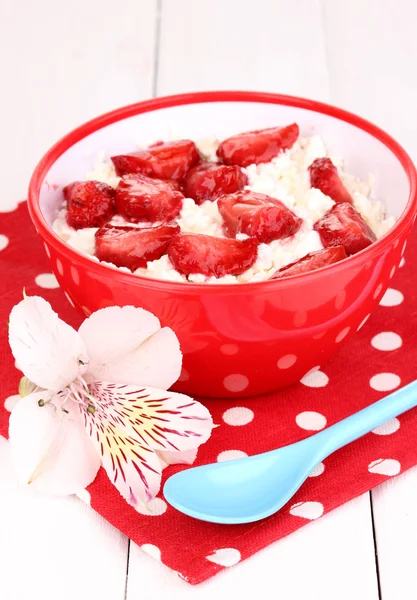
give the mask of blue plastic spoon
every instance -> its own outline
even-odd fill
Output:
[[[228,524],[236,524],[253,522],[270,516],[284,506],[300,487],[314,468],[324,459],[337,450],[368,433],[380,425],[417,405],[417,380],[381,400],[312,436],[301,441],[275,450],[245,458],[207,465],[182,471],[169,478],[164,487],[165,498],[173,507],[189,516],[205,521]]]

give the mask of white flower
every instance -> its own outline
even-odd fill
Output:
[[[180,376],[182,358],[178,341],[173,331],[167,327],[161,328],[159,320],[148,311],[130,306],[105,308],[93,313],[81,326],[78,332],[61,320],[46,301],[39,297],[25,297],[10,314],[9,341],[13,354],[25,376],[22,398],[10,415],[9,434],[12,457],[19,480],[47,493],[65,495],[79,492],[93,481],[101,463],[112,482],[128,503],[135,506],[152,499],[160,489],[162,467],[177,462],[192,463],[196,455],[197,447],[209,439],[213,425],[210,413],[204,406],[185,395],[166,391]]]

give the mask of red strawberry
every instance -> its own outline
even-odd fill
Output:
[[[181,210],[184,196],[181,192],[174,190],[171,184],[161,180],[155,179],[139,174],[130,174],[122,177],[117,187],[115,196],[117,211],[128,220],[134,222],[148,221],[147,222],[169,221],[175,218]]]
[[[302,220],[298,217],[280,201],[264,194],[256,193],[249,190],[223,196],[218,201],[218,208],[224,222],[223,227],[225,234],[229,237],[235,237],[237,233],[244,233],[252,237],[256,237],[259,242],[268,243],[273,240],[291,236],[300,228]]]
[[[290,148],[294,144],[298,137],[299,133],[299,126],[295,123],[282,128],[278,127],[247,132],[230,137],[222,142],[217,150],[217,154],[225,164],[245,167],[254,163],[256,164],[269,161],[278,155],[280,151]]]
[[[350,194],[343,184],[338,174],[337,169],[329,158],[318,158],[309,166],[310,180],[311,187],[319,189],[322,193],[327,195],[337,203],[343,203],[347,202],[351,204],[353,203],[352,198]]]
[[[248,183],[248,179],[245,173],[237,166],[228,166],[221,164],[210,162],[203,162],[190,170],[187,174],[183,183],[183,189],[185,196],[193,198],[198,205],[207,200],[215,200],[221,196],[241,190]]]
[[[70,184],[63,189],[64,196],[67,202],[68,213],[66,217],[68,225],[76,229],[91,227],[100,227],[114,215],[114,189],[106,184],[96,181],[83,181],[81,182],[74,182]]]
[[[342,245],[348,255],[354,254],[372,244],[377,239],[375,234],[362,218],[353,206],[348,203],[336,204],[320,219],[314,224],[314,228],[320,235],[322,242],[325,247],[330,247]]]
[[[239,275],[252,266],[257,258],[257,240],[249,238],[243,241],[232,240],[199,234],[180,234],[171,240],[168,250],[168,256],[175,269],[184,275],[201,273],[207,276],[221,277],[227,275]]]
[[[129,226],[123,227],[118,227],[107,225],[97,231],[95,236],[96,246],[96,255],[99,260],[109,262],[119,267],[126,267],[133,271],[141,267],[146,267],[146,263],[161,258],[167,251],[168,246],[171,239],[180,232],[180,227],[176,225],[164,225],[154,228],[143,229]]]
[[[343,246],[334,246],[336,247],[326,248],[322,250],[308,254],[302,258],[280,269],[273,275],[271,279],[283,278],[296,275],[303,274],[340,261],[348,257]]]
[[[199,160],[199,154],[197,149],[195,143],[190,140],[179,141],[166,143],[158,143],[145,150],[129,155],[125,155],[115,156],[111,158],[116,170],[117,175],[121,176],[131,173],[138,173],[146,175],[150,177],[161,179],[172,179],[178,181],[182,181],[188,170],[196,164]]]

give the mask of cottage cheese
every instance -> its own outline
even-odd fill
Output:
[[[300,230],[290,238],[259,244],[257,259],[253,266],[239,276],[209,277],[197,273],[190,275],[188,279],[175,270],[166,255],[157,260],[148,262],[147,267],[135,270],[135,274],[147,277],[172,281],[216,284],[264,281],[271,277],[278,269],[310,253],[323,248],[319,235],[313,228],[314,223],[334,205],[334,201],[319,190],[310,186],[308,167],[315,159],[328,156],[323,140],[319,135],[297,140],[294,146],[268,163],[252,164],[245,169],[249,182],[247,189],[278,198],[304,221]],[[343,171],[343,162],[339,157],[329,156],[339,171],[341,179],[353,197],[354,205],[379,238],[391,228],[395,221],[392,217],[386,217],[384,204],[373,197],[373,176],[369,177],[368,181],[362,181]],[[182,231],[224,237],[222,229],[222,219],[215,202],[208,201],[197,206],[192,198],[185,198],[178,222]],[[96,227],[75,230],[66,223],[66,211],[64,207],[59,212],[53,226],[54,231],[70,246],[94,258]],[[86,175],[86,179],[100,181],[117,188],[119,180],[111,162],[105,162],[102,155],[92,170]],[[212,137],[198,144],[200,152],[209,160],[214,160],[219,141]],[[127,224],[122,217],[116,216],[110,222],[115,225]],[[122,266],[122,271],[131,272]]]

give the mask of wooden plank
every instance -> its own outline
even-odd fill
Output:
[[[372,120],[386,129],[402,143],[417,157],[417,87],[414,76],[417,57],[417,37],[415,33],[415,24],[417,17],[417,3],[413,0],[365,0],[350,0],[346,2],[338,0],[324,0],[324,18],[327,43],[327,54],[330,76],[330,97],[332,102]]]
[[[84,503],[76,497],[60,498],[45,497],[17,487],[10,462],[8,442],[0,436],[0,541],[1,583],[2,597],[8,600],[25,600],[29,598],[41,598],[45,600],[83,600],[99,598],[105,600],[124,600],[127,553],[127,539]]]
[[[417,535],[417,466],[399,477],[384,484],[372,492],[375,527],[381,588],[383,600],[409,600],[417,598],[417,579],[415,575],[415,546]]]
[[[295,2],[260,0],[252,3],[239,0],[197,0],[174,0],[163,4],[159,58],[158,94],[214,89],[248,89],[278,92],[286,94],[302,95],[307,92],[312,98],[324,99],[327,95],[328,85],[320,2],[316,0],[299,0]]]
[[[369,493],[357,499],[312,523],[250,558],[245,563],[234,567],[197,586],[191,586],[174,573],[163,567],[136,545],[131,545],[127,594],[126,600],[165,598],[172,600],[210,600],[215,597],[226,598],[238,597],[242,600],[251,600],[257,597],[296,600],[307,598],[311,600],[350,600],[355,599],[378,600],[378,588],[376,579],[371,520],[369,516]]]
[[[53,2],[49,0],[40,0],[36,2],[0,2],[0,53],[2,57],[2,75],[3,87],[0,126],[2,141],[0,149],[0,162],[7,165],[7,177],[3,178],[1,204],[5,207],[23,199],[26,194],[29,177],[35,165],[45,151],[65,133],[89,119],[109,110],[149,97],[152,93],[153,61],[155,45],[156,0],[129,0],[116,4],[111,0],[75,0],[71,2]]]

